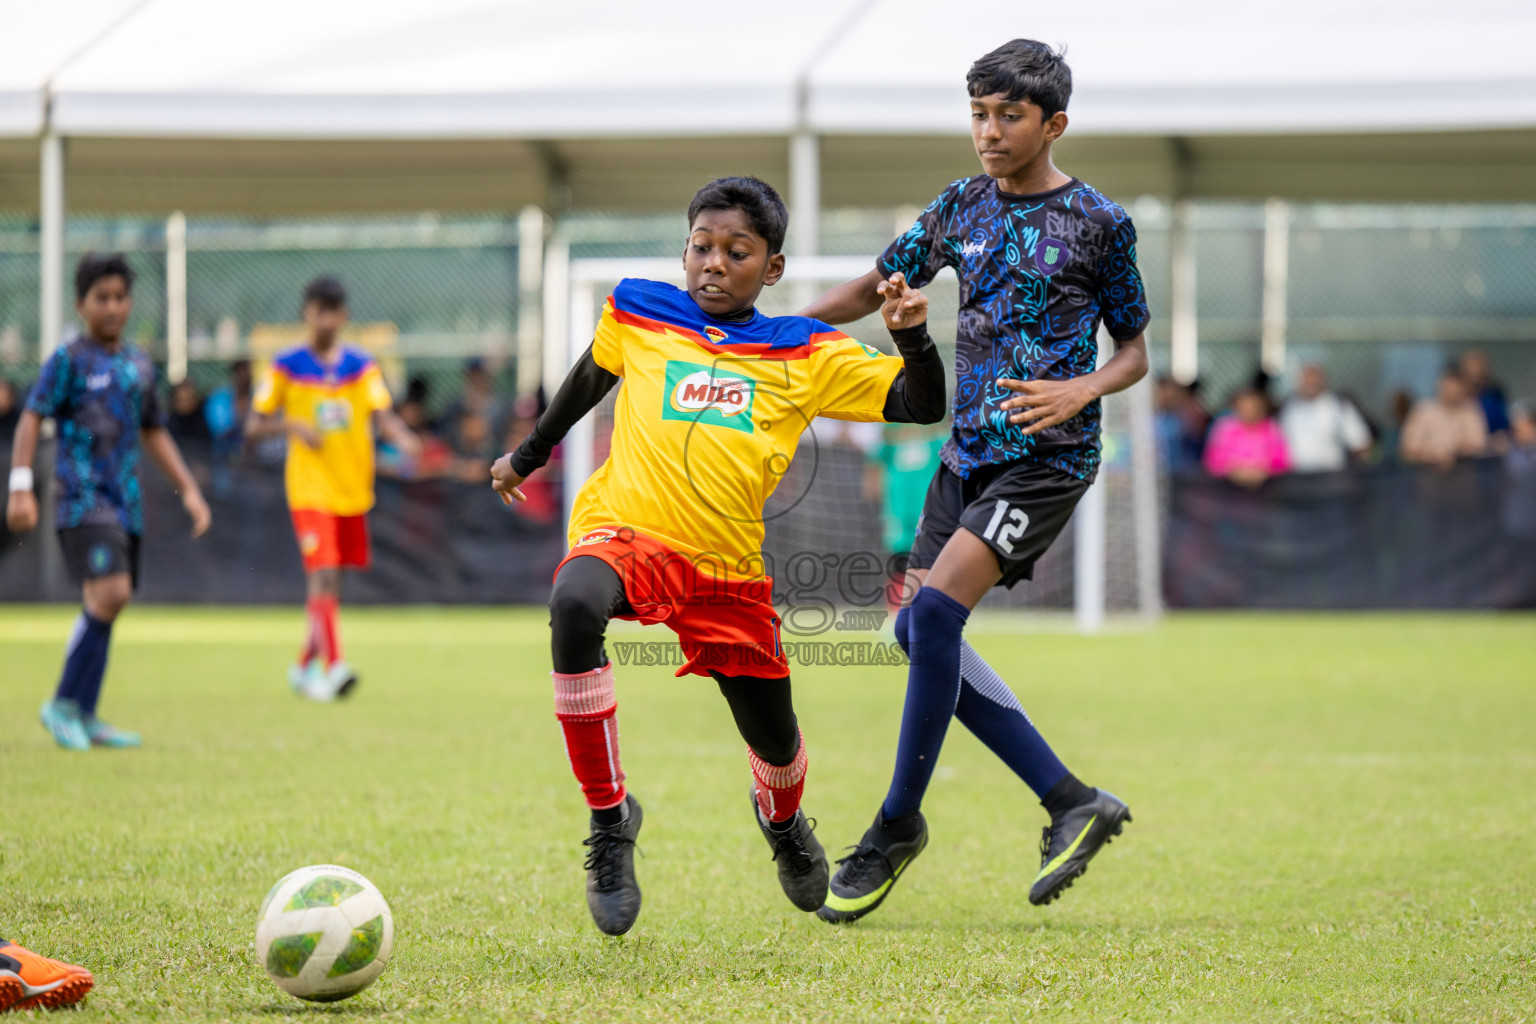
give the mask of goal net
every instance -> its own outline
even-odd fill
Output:
[[[913,440],[926,441],[923,428],[843,423],[818,418],[802,438],[796,457],[764,510],[766,563],[776,580],[775,594],[795,606],[793,617],[781,607],[788,629],[844,621],[861,607],[884,610],[887,602],[877,593],[894,555],[892,538],[901,536],[900,514],[921,503],[921,490],[936,464],[937,444],[927,444],[928,471],[913,473]],[[1104,402],[1104,458],[1100,473],[1062,534],[1036,566],[1033,580],[991,592],[981,608],[1056,613],[1053,620],[1092,632],[1112,620],[1156,618],[1161,613],[1159,547],[1160,496],[1153,430],[1151,379]],[[683,283],[680,259],[622,258],[570,259],[557,249],[546,268],[544,384],[550,395],[591,341],[603,303],[619,280],[628,277]],[[757,307],[771,316],[793,313],[829,287],[865,273],[875,262],[872,257],[791,257],[783,281],[764,291]],[[566,512],[577,488],[606,457],[617,389],[569,435],[562,449]],[[923,290],[930,296],[930,331],[950,367],[949,394],[953,395],[953,356],[958,284],[948,270]],[[851,336],[889,352],[895,351],[878,314],[840,328]],[[904,460],[905,498],[888,475],[893,453]],[[948,422],[926,430],[939,438],[947,436]],[[1101,359],[1111,350],[1107,337],[1101,334]],[[1052,622],[1051,616],[1035,616],[1036,624]]]

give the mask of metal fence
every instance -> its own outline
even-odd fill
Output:
[[[1438,367],[1472,345],[1485,348],[1511,395],[1536,395],[1536,205],[1464,206],[1297,205],[1290,218],[1287,356],[1282,391],[1302,361],[1317,361],[1378,420],[1386,421],[1394,393],[1426,394]],[[434,410],[452,400],[465,356],[486,357],[500,389],[510,394],[518,384],[516,331],[520,316],[519,237],[516,214],[445,218],[424,212],[421,216],[280,221],[190,218],[187,233],[189,375],[204,390],[221,380],[227,362],[245,353],[256,325],[296,322],[303,283],[320,272],[338,274],[348,286],[356,319],[393,324],[405,374],[425,380]],[[1265,210],[1256,204],[1196,203],[1190,216],[1196,259],[1200,375],[1208,403],[1217,406],[1258,367],[1261,330]],[[165,358],[165,222],[141,217],[74,217],[66,241],[71,259],[88,250],[126,250],[139,274],[131,338]],[[0,375],[24,383],[35,373],[38,330],[38,239],[35,215],[0,212]],[[686,230],[681,214],[626,217],[587,211],[561,222],[574,257],[672,256]],[[1153,198],[1129,204],[1139,226],[1141,263],[1151,296],[1154,367],[1167,369],[1170,207]],[[916,210],[829,210],[822,228],[824,252],[831,255],[878,251]],[[952,329],[952,283],[936,286],[935,336]]]

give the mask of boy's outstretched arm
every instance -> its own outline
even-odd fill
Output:
[[[517,486],[535,471],[546,464],[554,447],[561,442],[572,427],[598,404],[619,381],[619,376],[597,365],[590,345],[577,362],[532,430],[515,451],[503,455],[491,466],[492,486],[506,504],[527,499]]]
[[[11,463],[14,483],[22,476],[30,477],[42,418],[38,413],[26,409],[21,415],[14,434]],[[25,533],[36,527],[38,519],[38,509],[34,491],[29,478],[24,486],[9,490],[6,513],[7,528],[16,533]],[[16,470],[27,469],[27,474],[18,474]]]
[[[997,381],[998,385],[1017,393],[1004,401],[998,406],[1004,410],[1020,410],[1009,415],[1009,423],[1027,425],[1023,433],[1029,436],[1070,419],[1092,400],[1127,389],[1145,376],[1148,366],[1144,332],[1123,341],[1117,341],[1115,354],[1097,371],[1066,380],[1046,380],[1022,381],[1003,377]]]
[[[254,441],[280,435],[301,441],[313,450],[319,450],[324,443],[317,430],[311,425],[295,419],[285,419],[281,414],[265,415],[253,409],[248,414],[244,427],[244,435],[247,440]]]
[[[163,474],[173,485],[182,498],[184,507],[192,521],[192,537],[199,537],[208,530],[211,521],[211,513],[198,485],[183,459],[175,442],[164,427],[151,427],[141,430],[141,441],[145,451]]]
[[[881,307],[883,299],[878,289],[885,278],[879,269],[873,269],[864,275],[830,289],[804,309],[798,315],[814,318],[833,325],[844,324],[863,318]]]
[[[422,448],[420,440],[399,415],[391,409],[378,409],[373,412],[375,433],[382,438],[408,459],[414,460],[420,457]]]

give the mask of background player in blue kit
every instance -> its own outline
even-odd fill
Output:
[[[887,798],[854,853],[841,861],[820,916],[832,922],[852,921],[876,908],[928,839],[920,807],[951,717],[958,717],[1030,786],[1050,815],[1029,900],[1042,905],[1057,897],[1130,817],[1128,806],[1109,793],[1087,786],[1067,770],[1034,726],[1007,685],[961,637],[969,612],[993,586],[1031,578],[1035,561],[1052,543],[1098,471],[1101,397],[1134,385],[1147,371],[1144,331],[1150,316],[1136,261],[1134,228],[1124,209],[1053,165],[1050,146],[1065,132],[1072,73],[1060,55],[1041,42],[1015,39],[975,62],[968,75],[973,138],[984,174],[951,183],[865,275],[829,291],[802,313],[836,325],[863,317],[879,306],[878,283],[896,272],[922,288],[945,266],[954,267],[960,282],[953,430],[929,489],[909,565],[910,604],[896,618],[896,635],[911,661],[895,768]],[[1115,354],[1099,369],[1096,337],[1101,320],[1116,344]]]
[[[53,352],[30,393],[14,438],[6,524],[16,533],[32,530],[38,523],[32,464],[42,419],[52,417],[57,423],[56,501],[58,534],[71,577],[82,586],[83,607],[72,634],[55,696],[41,706],[41,720],[60,746],[80,751],[95,746],[138,746],[140,737],[102,722],[96,714],[114,620],[128,603],[138,579],[140,539],[144,528],[137,468],[142,448],[177,489],[198,537],[210,526],[210,510],[165,426],[165,415],[157,393],[155,367],[146,353],[121,338],[132,307],[132,270],[122,255],[82,257],[76,271],[77,310],[86,328],[82,336]]]

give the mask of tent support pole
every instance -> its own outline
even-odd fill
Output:
[[[790,192],[792,255],[799,257],[814,257],[820,255],[821,180],[819,136],[803,128],[790,138]],[[817,295],[817,281],[795,280],[792,286],[792,300],[797,310],[809,304]]]
[[[517,325],[517,353],[516,384],[519,397],[536,394],[542,379],[543,338],[541,325],[546,218],[543,210],[537,205],[528,205],[521,210],[518,220],[518,279],[519,291]]]
[[[62,341],[64,304],[64,245],[66,209],[64,140],[49,126],[42,137],[40,157],[40,317],[39,360],[45,362]]]
[[[168,218],[166,228],[167,347],[167,377],[171,385],[179,384],[188,375],[187,242],[186,218],[181,211],[174,211]]]
[[[1191,229],[1191,212],[1189,199],[1181,198],[1175,201],[1173,208],[1170,248],[1170,356],[1172,376],[1180,383],[1189,384],[1197,378],[1199,371],[1197,298],[1194,238]]]
[[[820,180],[821,176],[819,138],[811,132],[802,130],[791,137],[790,195],[792,211],[791,224],[794,237],[794,254],[800,256],[815,256],[820,254]]]
[[[571,306],[570,255],[568,238],[558,223],[545,246],[542,286],[543,295],[541,321],[542,352],[540,381],[543,385],[547,401],[551,401],[572,365],[568,357],[569,336],[568,319]]]
[[[1172,169],[1173,194],[1170,248],[1170,373],[1176,381],[1185,384],[1195,381],[1199,374],[1198,327],[1195,245],[1191,222],[1192,216],[1191,196],[1194,172],[1194,155],[1188,138],[1173,138],[1169,140]]]
[[[1284,373],[1286,363],[1288,284],[1288,246],[1290,227],[1290,205],[1282,199],[1272,198],[1267,201],[1264,236],[1261,355],[1261,365],[1268,374],[1277,377]]]
[[[40,311],[39,364],[45,363],[62,343],[65,291],[65,223],[66,215],[64,142],[48,122],[41,139],[40,164]],[[54,531],[56,520],[56,488],[52,471],[57,443],[53,420],[44,421],[39,447],[34,458],[34,468],[44,469],[38,475],[45,483],[40,489],[39,534],[45,538]],[[56,600],[67,597],[60,549],[55,543],[40,544],[42,593],[49,599]],[[51,123],[51,100],[48,117]]]

